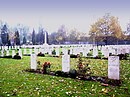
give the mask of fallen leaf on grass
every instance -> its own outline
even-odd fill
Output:
[[[108,84],[101,83],[102,86],[108,86]]]

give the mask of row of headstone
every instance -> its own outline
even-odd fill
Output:
[[[62,62],[62,71],[65,72],[69,72],[70,70],[70,55],[68,55],[68,50],[67,49],[63,49]],[[34,53],[35,54],[31,54],[31,60],[30,58],[31,62],[31,69],[32,69],[36,70],[37,68],[37,55]]]
[[[4,52],[6,52],[6,56],[11,56],[10,55],[10,54],[9,50],[1,50],[1,57],[4,57],[4,55],[5,57]],[[22,58],[22,51],[23,50],[19,49],[18,53],[21,58]],[[15,50],[12,50],[12,58],[16,55]]]

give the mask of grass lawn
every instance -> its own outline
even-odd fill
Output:
[[[120,63],[120,78],[123,82],[121,86],[102,86],[100,82],[86,81],[84,81],[76,79],[66,78],[54,76],[32,73],[23,71],[26,70],[24,69],[30,68],[30,57],[28,56],[23,56],[23,60],[16,60],[12,59],[0,58],[0,97],[9,97],[7,96],[14,97],[62,97],[92,97],[90,96],[97,97],[107,97],[105,96],[112,97],[130,97],[130,60],[121,60]],[[91,75],[100,76],[107,76],[107,60],[95,59],[85,59],[83,60],[90,60],[91,71],[94,73]],[[47,57],[38,57],[38,60],[42,62],[42,63],[46,61],[50,61],[52,65],[51,66],[51,70],[61,70],[61,58]],[[71,69],[76,68],[77,62],[78,59],[71,59]]]

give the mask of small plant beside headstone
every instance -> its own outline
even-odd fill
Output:
[[[41,51],[40,54],[39,52],[37,56],[45,57],[45,56]]]
[[[85,78],[86,76],[90,76],[91,72],[90,70],[91,70],[89,66],[89,63],[87,62],[83,62],[82,58],[79,54],[78,59],[78,63],[77,68],[78,70],[77,71],[78,77],[82,78],[80,77]]]
[[[50,62],[44,62],[42,65],[42,73],[45,74],[49,74],[50,72],[50,66],[51,66]]]
[[[20,57],[19,53],[16,53],[16,55],[14,55],[13,59],[21,59],[21,55]]]

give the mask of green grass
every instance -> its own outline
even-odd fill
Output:
[[[59,77],[47,75],[30,73],[24,71],[25,69],[30,68],[30,57],[28,56],[24,56],[22,60],[18,60],[10,59],[0,58],[0,96],[5,97],[9,96],[12,97],[92,97],[90,96],[97,97],[107,97],[105,96],[112,97],[129,97],[130,95],[130,61],[128,60],[124,60],[120,61],[120,77],[123,82],[121,86],[110,86],[106,87],[101,85],[101,83],[97,82],[87,81],[83,81],[75,79]],[[100,76],[107,76],[107,60],[93,59],[83,59],[88,61],[90,61],[91,71],[94,73],[91,75]],[[47,57],[38,57],[38,59],[42,64],[46,61],[50,61],[52,65],[51,66],[51,70],[61,70],[61,58]],[[71,69],[76,68],[77,62],[78,59],[71,59]]]

